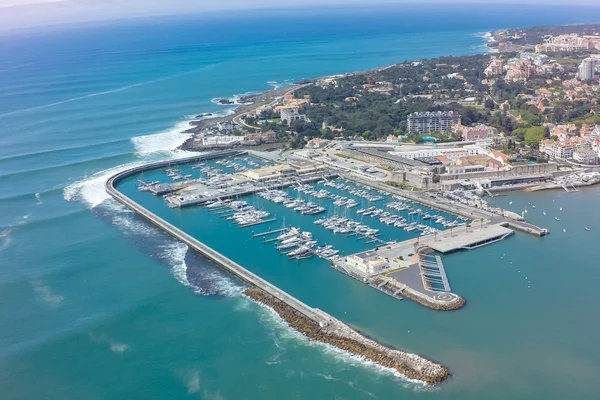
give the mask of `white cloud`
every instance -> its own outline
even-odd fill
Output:
[[[67,0],[0,0],[0,8],[15,7],[35,5],[50,3],[54,3],[63,2]]]

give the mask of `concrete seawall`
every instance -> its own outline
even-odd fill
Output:
[[[323,342],[360,356],[368,358],[384,366],[393,368],[409,378],[419,380],[428,384],[436,384],[446,379],[450,374],[445,367],[417,355],[403,352],[383,346],[369,339],[321,310],[313,308],[307,305],[239,265],[148,210],[118,191],[115,186],[120,181],[141,172],[172,165],[200,161],[204,159],[227,156],[223,151],[219,155],[209,154],[178,160],[151,163],[135,167],[117,174],[108,179],[104,187],[110,196],[165,232],[186,244],[191,248],[219,265],[227,271],[253,286],[244,293],[251,298],[272,308],[293,327],[306,335],[311,339]],[[299,324],[299,319],[308,322]]]

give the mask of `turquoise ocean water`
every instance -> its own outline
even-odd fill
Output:
[[[532,201],[527,219],[551,229],[552,235],[542,239],[519,234],[489,247],[443,257],[453,290],[466,298],[469,306],[455,313],[435,313],[408,301],[398,302],[340,274],[316,260],[287,266],[278,255],[249,237],[249,231],[218,223],[202,210],[168,211],[158,199],[138,197],[140,201],[304,301],[333,314],[386,344],[431,357],[450,367],[455,376],[446,384],[431,390],[320,344],[310,343],[288,328],[272,313],[239,296],[244,285],[107,199],[102,185],[107,176],[132,163],[182,155],[173,151],[187,136],[178,133],[192,115],[207,112],[227,113],[230,109],[210,101],[285,84],[298,79],[374,67],[408,59],[484,52],[482,33],[492,29],[539,24],[597,22],[600,15],[598,8],[548,8],[458,5],[280,11],[132,21],[89,26],[32,31],[0,36],[0,367],[0,399],[67,398],[96,399],[120,398],[289,399],[421,399],[532,399],[597,398],[600,367],[596,289],[600,274],[595,248],[600,230],[600,215],[593,210],[600,193],[596,187],[579,192],[515,193],[494,200],[520,213]]]

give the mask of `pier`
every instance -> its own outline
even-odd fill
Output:
[[[433,254],[426,247],[417,250],[419,261],[420,272],[424,286],[427,290],[435,292],[451,292],[451,289],[441,259],[438,255]]]
[[[485,210],[461,204],[452,204],[446,201],[441,201],[438,199],[434,199],[408,191],[402,190],[377,182],[366,180],[354,175],[344,174],[339,174],[345,179],[356,182],[374,189],[403,197],[415,202],[420,203],[434,209],[437,209],[449,214],[454,215],[472,220],[486,220],[493,224],[511,228],[517,230],[537,236],[544,236],[549,233],[548,229],[542,228],[525,222],[522,217],[515,213],[505,210],[502,215],[495,214]]]

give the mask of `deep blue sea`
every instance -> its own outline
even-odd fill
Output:
[[[323,345],[312,343],[288,328],[277,316],[240,295],[243,285],[108,199],[102,184],[109,175],[133,163],[186,155],[173,150],[188,137],[179,133],[196,113],[231,113],[231,106],[218,106],[213,99],[269,89],[304,78],[357,70],[426,57],[486,52],[484,33],[492,29],[547,24],[600,22],[600,8],[567,6],[435,5],[417,5],[278,10],[110,22],[0,34],[0,400],[8,399],[309,399],[595,399],[599,397],[600,358],[596,293],[600,270],[595,248],[600,230],[600,213],[595,212],[600,188],[577,192],[512,193],[494,200],[519,213],[534,201],[527,218],[553,231],[546,239],[518,234],[498,244],[443,257],[453,290],[467,299],[469,306],[455,313],[437,313],[408,301],[398,302],[315,261],[288,268],[262,250],[253,253],[249,234],[227,224],[216,225],[201,211],[176,212],[151,199],[147,205],[311,305],[322,308],[386,344],[427,356],[447,365],[454,375],[448,383],[429,389]],[[242,245],[233,249],[232,238]]]

